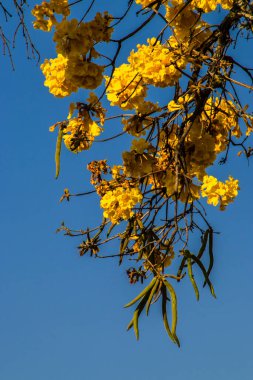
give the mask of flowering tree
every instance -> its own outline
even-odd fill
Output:
[[[248,140],[253,129],[253,115],[247,111],[248,106],[242,102],[238,93],[239,86],[252,90],[252,70],[240,62],[236,47],[240,39],[252,38],[253,18],[253,4],[246,0],[132,0],[124,2],[125,9],[122,15],[111,15],[94,0],[84,9],[83,1],[49,0],[35,6],[32,11],[34,18],[34,28],[53,33],[56,51],[56,57],[45,60],[41,67],[47,87],[52,95],[60,98],[69,96],[80,89],[91,90],[86,100],[70,104],[68,115],[65,120],[56,123],[49,129],[58,133],[55,156],[57,178],[60,172],[60,157],[62,142],[72,153],[79,153],[89,149],[112,118],[118,118],[122,125],[122,133],[111,138],[124,134],[132,135],[132,146],[126,151],[122,152],[121,165],[114,165],[106,159],[91,161],[87,168],[90,172],[92,189],[82,194],[97,193],[103,213],[101,224],[90,229],[75,231],[63,225],[58,229],[70,236],[83,236],[78,249],[81,256],[89,252],[93,257],[116,257],[120,263],[130,259],[127,273],[130,283],[143,282],[143,290],[126,307],[136,306],[128,328],[133,328],[138,339],[139,335],[138,320],[144,309],[149,313],[150,306],[160,299],[164,326],[171,340],[179,346],[179,340],[176,333],[177,321],[177,297],[172,283],[189,278],[197,299],[199,299],[199,290],[193,274],[199,269],[203,276],[203,286],[207,285],[215,298],[215,293],[210,278],[214,260],[213,249],[213,228],[208,221],[203,204],[207,202],[223,211],[237,196],[239,188],[238,180],[231,176],[224,182],[207,173],[212,166],[221,163],[225,164],[232,150],[249,158],[252,153]],[[146,43],[133,46],[126,63],[119,64],[123,46],[145,28],[151,34]],[[116,31],[131,16],[132,31],[119,37]],[[106,247],[113,239],[119,243],[118,253],[107,255]],[[153,88],[162,90],[162,103],[154,101]],[[199,240],[198,252],[191,249],[192,235]],[[155,18],[159,19],[162,26],[159,30],[149,27]],[[61,200],[68,200],[75,195],[65,189]],[[110,57],[106,53],[105,44],[112,46]],[[242,83],[239,78],[241,71],[248,80]],[[95,17],[91,17],[91,11],[96,5],[97,11]],[[202,260],[206,255],[210,260],[206,267]],[[104,97],[109,101],[110,107],[106,111]],[[79,14],[79,18],[72,17],[73,12]],[[220,22],[216,21],[218,13]]]

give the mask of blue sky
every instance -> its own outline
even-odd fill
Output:
[[[252,164],[241,158],[231,158],[227,166],[214,169],[215,174],[223,176],[232,175],[240,180],[241,191],[237,200],[223,213],[208,207],[209,217],[216,231],[222,232],[215,240],[215,265],[212,278],[218,300],[213,299],[206,288],[201,291],[199,304],[195,299],[191,285],[187,280],[177,286],[179,305],[179,320],[178,333],[182,346],[180,350],[170,342],[164,331],[158,308],[152,308],[149,318],[143,317],[140,322],[140,341],[136,341],[132,331],[126,333],[126,326],[131,318],[132,310],[122,308],[137,292],[139,288],[129,285],[123,269],[119,268],[117,262],[106,260],[93,260],[88,257],[80,258],[77,253],[78,240],[67,238],[54,232],[63,220],[74,228],[85,227],[98,223],[101,213],[95,196],[73,200],[69,203],[58,203],[65,187],[74,192],[90,190],[86,164],[96,157],[119,160],[117,154],[123,149],[128,149],[129,143],[126,139],[95,145],[93,150],[77,156],[63,149],[61,174],[58,180],[54,180],[54,152],[56,135],[48,132],[49,125],[65,118],[70,99],[54,99],[43,85],[43,77],[36,62],[25,60],[24,47],[20,41],[14,54],[16,70],[12,72],[8,59],[1,56],[0,82],[2,87],[1,96],[2,114],[0,162],[1,183],[0,298],[0,380],[82,380],[86,379],[135,380],[142,378],[156,380],[167,378],[197,380],[227,379],[232,380],[251,380],[253,376],[252,347],[253,333],[252,270],[253,266],[252,247],[253,224],[252,217],[253,208],[251,200],[253,183]],[[48,34],[32,32],[43,59],[54,55],[54,47]],[[240,45],[240,58],[246,62],[252,45],[251,41]],[[109,135],[120,131],[120,123],[112,123],[107,126]],[[246,91],[241,91],[245,103],[252,103],[252,96]],[[112,11],[116,2],[101,1],[101,9],[106,9],[106,2]],[[74,94],[71,101],[80,100],[87,93]],[[136,39],[132,46],[125,46],[125,54],[135,45]],[[139,38],[145,39],[144,31]]]

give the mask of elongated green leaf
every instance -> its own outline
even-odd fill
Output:
[[[179,277],[179,279],[181,275],[187,259],[185,258],[187,257],[183,257],[182,261],[181,262],[180,266],[177,273],[177,277]]]
[[[210,229],[209,236],[209,251],[208,249],[209,255],[209,265],[207,271],[207,276],[209,277],[210,274],[212,270],[214,262],[213,247],[213,231],[214,230]],[[203,286],[207,285],[206,284],[206,281],[205,281]]]
[[[106,235],[107,239],[110,235],[113,229],[117,224],[111,224],[110,228],[109,228],[107,233]]]
[[[132,319],[129,323],[127,327],[127,331],[132,328],[133,324],[133,317]]]
[[[206,230],[203,237],[202,244],[197,256],[200,259],[201,258],[206,248],[209,232],[209,229],[207,230]]]
[[[149,297],[146,304],[146,315],[148,315],[150,306],[152,301],[153,297],[157,290],[159,285],[159,279],[157,278],[156,277],[155,282],[150,292]]]
[[[210,280],[209,279],[205,268],[201,261],[194,255],[189,252],[190,251],[185,251],[186,256],[191,258],[192,260],[196,262],[197,266],[198,265],[202,272],[205,278],[205,280],[208,285],[210,289],[210,291],[214,298],[216,298],[216,297],[213,286]]]
[[[148,285],[140,292],[138,296],[134,298],[134,299],[124,306],[126,308],[132,306],[134,304],[140,299],[145,296],[145,295],[154,285],[156,280],[155,276]]]
[[[63,130],[60,126],[59,129],[56,143],[55,158],[56,171],[55,176],[56,180],[58,178],[60,171],[60,161],[61,149],[63,134]]]
[[[162,295],[162,313],[164,326],[170,339],[180,347],[180,343],[175,333],[174,335],[171,330],[168,322],[167,313],[167,294],[166,287],[164,284],[161,289]]]
[[[139,338],[139,334],[138,321],[139,315],[140,315],[138,310],[137,309],[134,313],[133,318],[133,325],[135,334],[137,341]]]
[[[164,280],[164,283],[170,295],[171,305],[172,318],[171,329],[172,335],[174,336],[176,343],[178,339],[176,335],[177,319],[177,299],[175,291],[172,285],[166,280]]]
[[[127,331],[128,330],[132,327],[134,328],[134,330],[136,337],[137,341],[139,338],[139,334],[138,321],[139,317],[142,312],[144,308],[150,293],[151,289],[145,294],[145,295],[140,302],[136,308],[132,319],[127,327]]]
[[[199,301],[199,291],[196,283],[194,277],[192,269],[191,258],[188,257],[187,259],[188,273],[189,277],[194,289],[197,301],[198,299]]]

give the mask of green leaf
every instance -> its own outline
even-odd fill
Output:
[[[177,277],[181,277],[182,272],[185,265],[187,259],[185,258],[187,257],[183,257],[179,268],[177,273]]]
[[[148,315],[150,306],[154,295],[156,292],[160,282],[158,278],[156,278],[156,280],[150,292],[149,297],[146,304],[146,315]]]
[[[207,271],[208,278],[212,270],[214,262],[213,247],[213,231],[211,228],[209,231],[209,251],[208,249],[209,255],[209,265]],[[205,281],[203,286],[207,285],[206,284],[206,281]]]
[[[60,126],[59,129],[56,143],[55,158],[56,171],[55,176],[56,180],[58,178],[60,171],[60,159],[61,149],[63,134],[63,130]]]
[[[201,258],[206,248],[209,232],[209,229],[207,230],[206,230],[203,237],[202,244],[197,256],[200,259]]]
[[[127,327],[127,331],[128,330],[132,327],[134,327],[134,330],[137,341],[139,338],[139,332],[138,321],[139,317],[143,310],[149,296],[149,292],[152,290],[149,290],[142,299],[136,308],[132,319]]]
[[[168,322],[167,313],[167,296],[166,285],[163,285],[161,289],[162,293],[162,310],[163,320],[164,326],[170,339],[180,347],[180,343],[175,333],[173,334]]]
[[[164,280],[164,283],[166,287],[170,294],[172,318],[171,329],[172,334],[174,337],[177,344],[178,339],[176,335],[177,319],[177,299],[175,291],[172,285],[166,280]]]
[[[199,300],[199,291],[196,283],[194,277],[192,269],[191,258],[188,257],[187,260],[188,273],[189,277],[194,289],[197,301]]]
[[[147,285],[148,286],[144,288],[138,296],[134,298],[134,299],[124,306],[126,308],[131,306],[136,303],[139,299],[143,298],[148,291],[152,289],[151,288],[154,286],[156,279],[155,277],[154,277],[151,282]]]
[[[193,261],[195,261],[197,265],[198,265],[202,272],[205,278],[205,280],[208,285],[210,289],[210,291],[214,298],[216,298],[216,297],[213,286],[210,280],[209,279],[208,275],[204,266],[200,260],[199,259],[199,258],[192,254],[187,250],[185,252],[186,257],[190,257]]]
[[[107,233],[106,235],[107,239],[110,235],[113,229],[117,224],[111,224],[110,228],[109,228]]]

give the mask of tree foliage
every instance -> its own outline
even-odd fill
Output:
[[[70,104],[68,115],[65,120],[56,123],[49,129],[58,133],[55,156],[57,178],[60,172],[60,156],[62,144],[73,153],[79,153],[89,149],[113,118],[122,123],[122,132],[112,137],[111,145],[125,133],[133,137],[130,149],[122,152],[121,165],[114,165],[105,159],[91,161],[87,168],[90,172],[92,189],[80,194],[72,194],[66,188],[61,199],[69,201],[73,196],[97,193],[103,213],[100,225],[84,230],[73,230],[63,225],[59,229],[69,236],[81,237],[79,249],[81,257],[89,252],[92,257],[116,257],[120,263],[129,260],[127,273],[131,285],[141,281],[144,289],[126,307],[136,306],[128,329],[133,327],[137,340],[139,336],[138,319],[145,309],[147,315],[152,304],[160,305],[164,326],[171,340],[179,345],[176,329],[177,325],[177,298],[173,283],[189,278],[197,299],[199,299],[199,287],[195,279],[195,272],[200,271],[203,276],[203,286],[207,285],[215,298],[215,293],[210,277],[214,261],[213,245],[214,227],[209,222],[204,206],[205,202],[224,211],[229,204],[233,202],[239,191],[239,181],[231,176],[224,182],[209,174],[215,165],[226,163],[230,154],[251,157],[253,151],[248,142],[253,129],[253,116],[239,95],[241,86],[252,91],[252,69],[241,62],[237,47],[241,40],[251,40],[253,27],[253,4],[245,0],[132,0],[124,2],[125,9],[123,14],[110,14],[94,0],[88,6],[81,1],[49,0],[33,7],[34,27],[48,33],[55,43],[56,57],[47,59],[40,65],[45,78],[45,84],[53,96],[63,98],[81,89],[89,90],[87,99]],[[131,42],[143,30],[147,30],[150,36],[146,43],[134,45],[125,63],[119,64],[123,47]],[[110,255],[105,247],[114,239],[118,243],[118,252]],[[192,237],[199,239],[198,251],[192,251]],[[159,19],[162,26],[158,31],[154,29],[153,19]],[[161,101],[157,103],[154,89],[162,91]],[[131,30],[124,34],[120,26],[133,25]],[[97,12],[94,18],[90,15],[94,7]],[[105,97],[110,105],[105,109]],[[72,17],[72,13],[79,14],[79,18]],[[242,72],[246,81],[241,82]]]

